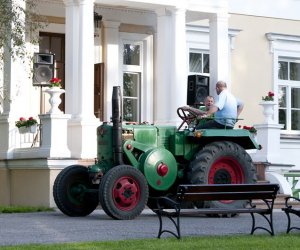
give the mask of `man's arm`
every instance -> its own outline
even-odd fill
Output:
[[[209,116],[210,116],[214,113],[218,111],[218,107],[214,105],[212,105],[207,112],[206,111],[202,117],[203,118]]]
[[[244,103],[242,101],[238,100],[237,107],[237,117],[239,117],[239,116],[242,111],[244,107]]]
[[[198,115],[202,115],[206,113],[206,112],[199,109],[187,106],[182,107],[183,110],[188,111],[192,111],[194,113]]]

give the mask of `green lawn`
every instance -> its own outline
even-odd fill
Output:
[[[53,210],[55,209],[46,207],[40,206],[36,207],[28,206],[0,206],[0,213],[21,213],[36,212],[51,211],[55,211]]]
[[[180,240],[178,240],[172,237],[168,238],[160,239],[127,240],[117,241],[88,242],[80,243],[54,244],[37,244],[1,247],[0,248],[2,250],[6,249],[9,250],[15,250],[19,249],[26,250],[42,249],[53,250],[74,250],[87,249],[92,250],[96,249],[111,250],[136,250],[140,249],[144,250],[153,249],[167,250],[180,249],[180,250],[185,249],[190,250],[194,249],[223,250],[258,250],[262,249],[267,250],[273,250],[300,249],[300,233],[296,232],[288,235],[284,234],[274,236],[274,237],[267,235],[254,235],[232,236],[186,237]]]

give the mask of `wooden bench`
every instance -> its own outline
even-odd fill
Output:
[[[245,208],[205,208],[193,209],[192,213],[210,215],[216,214],[217,215],[231,214],[250,213],[252,218],[252,225],[251,234],[253,234],[255,230],[262,229],[268,232],[273,236],[274,235],[273,222],[273,209],[274,203],[279,187],[277,184],[216,184],[212,185],[179,185],[175,198],[165,197],[167,196],[157,197],[150,197],[156,201],[157,209],[152,210],[158,215],[159,221],[159,230],[157,238],[160,238],[162,234],[166,232],[174,235],[177,239],[181,239],[180,224],[181,207],[183,203],[187,201],[192,202],[220,200],[245,200],[249,202]],[[268,224],[270,229],[260,226],[256,226],[256,223],[254,214],[258,214],[265,218]],[[176,228],[176,232],[167,229],[163,229],[163,215],[170,219]],[[265,205],[261,208],[256,207],[252,202],[252,200],[263,200]]]
[[[291,201],[300,202],[300,199],[295,197],[291,197],[286,197],[285,200],[285,207],[281,209],[286,213],[288,220],[287,230],[286,233],[289,233],[291,230],[296,229],[300,230],[300,228],[295,226],[291,226],[291,219],[290,214],[293,214],[298,216],[299,218],[300,216],[300,208],[297,208],[291,204]],[[299,204],[300,206],[300,203]]]

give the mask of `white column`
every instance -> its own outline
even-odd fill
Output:
[[[262,162],[277,163],[281,162],[280,145],[280,131],[284,126],[281,124],[276,124],[273,118],[274,116],[274,107],[276,103],[272,101],[267,102],[262,102],[259,104],[263,107],[264,120],[262,124],[254,125],[257,130],[257,141],[263,148],[257,152],[254,157],[254,160],[258,162]]]
[[[172,53],[171,44],[174,42],[170,34],[171,26],[171,14],[165,9],[161,9],[156,11],[157,15],[157,23],[156,46],[156,60],[155,64],[156,76],[154,86],[155,91],[154,102],[154,115],[155,113],[154,122],[157,124],[168,123],[171,119],[171,114],[170,110],[171,104],[171,97],[170,92],[173,87],[170,77],[171,77],[171,69]]]
[[[65,34],[66,43],[65,54],[65,62],[66,60],[65,69],[65,91],[66,89],[65,98],[65,113],[74,115],[77,114],[79,109],[79,103],[77,97],[79,94],[79,83],[78,66],[79,68],[78,62],[79,40],[79,6],[77,1],[71,0],[64,0],[66,8],[65,15],[66,15]]]
[[[12,151],[14,146],[12,138],[11,138],[14,133],[15,125],[13,114],[14,109],[16,109],[16,101],[13,101],[14,84],[12,84],[13,80],[13,75],[11,74],[13,65],[12,60],[6,48],[4,48],[4,54],[5,60],[3,68],[3,93],[5,96],[3,100],[3,112],[0,116],[0,141],[1,139],[0,148],[0,158],[7,159],[12,158]]]
[[[104,98],[105,107],[104,112],[104,121],[110,121],[111,116],[112,112],[111,103],[113,86],[118,86],[122,85],[119,78],[119,74],[120,70],[119,67],[120,63],[119,58],[120,54],[119,53],[119,30],[120,22],[108,21],[102,21],[103,27],[104,38],[103,47],[104,47],[103,54],[103,59],[105,64],[104,71],[105,69],[104,90],[105,95]]]
[[[94,115],[94,42],[94,33],[93,12],[94,0],[64,0],[66,7],[66,48],[70,48],[66,52],[66,64],[71,68],[66,68],[66,113],[71,113],[72,117],[68,124],[68,144],[72,157],[81,158],[92,158],[96,157],[96,129],[99,123]]]
[[[19,141],[19,137],[16,131],[15,122],[21,116],[26,116],[28,111],[28,102],[25,89],[26,90],[29,86],[23,83],[28,83],[28,81],[23,79],[28,79],[28,72],[26,72],[27,67],[28,69],[29,61],[28,60],[17,57],[13,59],[7,46],[2,47],[4,55],[3,68],[0,72],[3,73],[3,91],[4,97],[3,104],[3,111],[0,115],[0,158],[7,159],[13,158],[13,151]],[[25,3],[16,3],[16,5],[25,8]],[[22,35],[25,40],[25,30]],[[19,18],[26,18],[22,14]],[[15,2],[16,0],[11,1]]]
[[[218,13],[216,14],[212,14],[209,19],[210,32],[209,36],[210,54],[210,93],[215,93],[215,85],[218,80],[223,80],[227,82],[229,79],[229,63],[228,28],[228,13]],[[228,87],[230,90],[231,84],[228,82]]]
[[[171,115],[171,123],[174,124],[179,121],[179,119],[176,111],[178,107],[186,105],[187,91],[187,57],[186,34],[186,20],[185,18],[186,10],[182,8],[172,10],[172,18],[173,44],[171,53],[173,56],[171,63],[172,63],[172,68],[170,74],[171,83],[171,87],[169,92],[171,96],[168,107],[173,107],[173,109],[168,111]]]
[[[78,59],[79,65],[78,69],[79,85],[79,100],[77,100],[79,103],[79,117],[83,119],[95,119],[94,112],[94,28],[93,15],[94,0],[80,0],[79,11],[80,18],[79,29],[79,44]]]
[[[280,151],[280,131],[284,125],[271,123],[266,123],[264,124],[260,124],[254,125],[257,130],[257,143],[261,145],[262,149],[257,151],[257,152],[253,158],[254,161],[259,162],[282,163]]]

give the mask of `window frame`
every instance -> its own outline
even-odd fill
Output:
[[[120,32],[119,47],[119,62],[120,68],[119,73],[120,85],[123,91],[123,73],[140,73],[139,99],[139,103],[138,107],[139,111],[138,118],[139,116],[139,122],[145,121],[149,122],[153,121],[153,61],[153,35],[151,34],[127,33],[125,32]],[[135,43],[141,45],[140,56],[140,65],[123,65],[123,45],[129,43]]]
[[[204,73],[203,71],[204,65],[203,67],[203,62],[204,54],[207,54],[209,57],[209,61],[210,59],[210,55],[209,50],[200,49],[194,48],[189,48],[188,57],[188,69],[189,75],[199,74],[200,75],[206,76],[210,76],[210,69],[209,67],[209,71],[208,73]],[[202,62],[201,68],[201,72],[198,72],[190,71],[190,54],[192,53],[197,54],[201,54]]]
[[[278,75],[279,71],[279,61],[286,60],[299,60],[300,56],[300,36],[289,35],[274,33],[266,33],[266,37],[269,41],[270,49],[270,53],[273,54],[273,82],[275,97],[275,101],[278,101],[279,90],[279,86],[286,86],[286,80],[281,80]],[[300,135],[300,130],[292,130],[282,129],[280,133],[283,136],[290,136],[294,137],[294,136],[298,138]],[[279,124],[279,107],[277,104],[275,107],[275,122]],[[287,101],[290,106],[291,101],[289,96]],[[299,87],[298,83],[293,83],[292,85]],[[289,115],[288,119],[291,124],[291,118]]]
[[[141,90],[142,86],[143,70],[143,42],[141,41],[125,39],[122,39],[122,45],[121,50],[122,56],[121,60],[122,60],[122,88],[122,92],[124,92],[124,74],[135,74],[139,75],[138,80],[137,93],[137,97],[135,98],[130,97],[123,94],[123,103],[125,98],[128,99],[132,99],[137,100],[137,108],[136,112],[137,112],[136,116],[138,120],[132,122],[140,122],[141,120]],[[124,50],[124,46],[125,44],[129,44],[136,45],[140,46],[139,65],[134,65],[124,64],[124,53],[123,55]],[[123,115],[125,114],[122,114],[123,119],[124,119]]]
[[[300,89],[300,81],[290,80],[290,63],[298,63],[300,66],[300,58],[287,58],[279,57],[278,60],[278,65],[280,61],[281,62],[287,62],[288,65],[287,70],[288,79],[279,79],[279,76],[278,79],[277,88],[284,87],[286,88],[286,129],[282,129],[285,133],[300,134],[300,129],[298,130],[292,130],[292,111],[295,110],[300,110],[300,108],[293,108],[292,105],[292,89]],[[278,108],[278,113],[280,109],[281,109],[279,105]],[[279,74],[279,66],[278,68],[278,76]],[[300,99],[300,94],[299,97]]]

